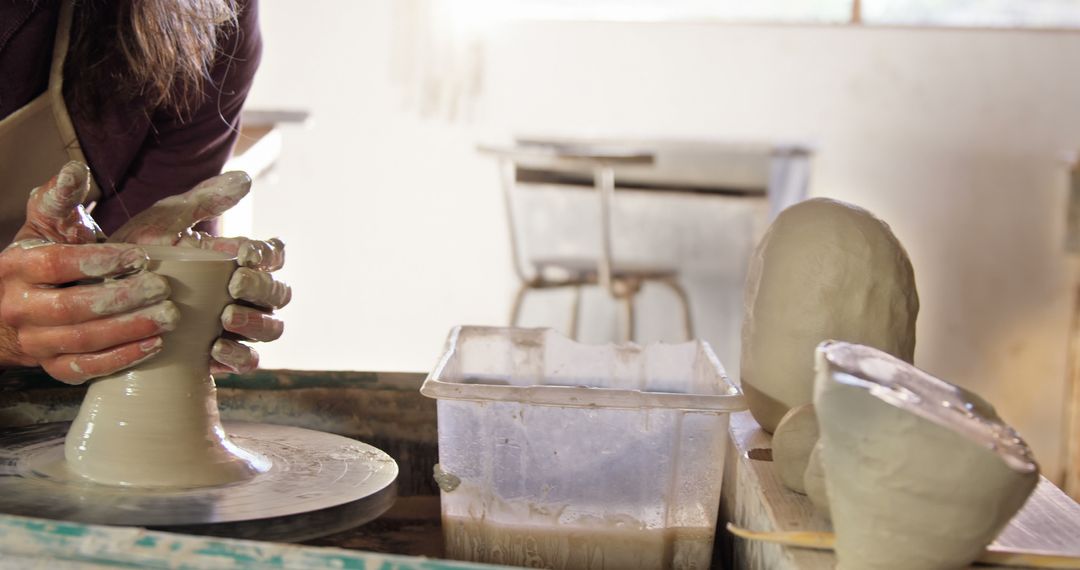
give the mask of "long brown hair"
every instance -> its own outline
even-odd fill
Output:
[[[73,105],[75,112],[94,118],[103,104],[120,98],[125,101],[142,100],[148,113],[158,109],[170,111],[182,118],[189,115],[202,100],[210,77],[210,69],[219,51],[221,41],[228,32],[235,29],[237,14],[236,0],[83,0],[76,5],[70,44],[64,70],[65,98]]]

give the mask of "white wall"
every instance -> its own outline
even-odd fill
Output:
[[[264,366],[318,369],[424,370],[431,366],[451,325],[464,322],[498,322],[504,317],[513,281],[508,262],[502,206],[492,182],[494,167],[474,157],[472,129],[428,124],[403,111],[399,94],[389,83],[391,2],[335,2],[314,9],[310,4],[263,2],[264,61],[248,106],[254,108],[307,108],[313,112],[309,127],[285,131],[283,156],[270,182],[255,189],[256,233],[282,236],[288,244],[288,263],[283,275],[294,287],[294,302],[284,312],[288,330],[281,341],[261,348]]]
[[[483,93],[473,122],[452,125],[419,119],[402,108],[400,95],[390,83],[391,1],[262,4],[266,52],[251,104],[260,107],[307,107],[315,114],[311,128],[286,133],[285,150],[273,182],[256,189],[256,232],[286,237],[290,259],[284,275],[296,289],[285,339],[263,348],[265,366],[325,369],[428,369],[449,326],[460,323],[502,323],[514,284],[494,170],[471,150],[479,133],[487,130],[629,132],[669,136],[815,140],[819,147],[812,193],[856,202],[886,219],[912,255],[922,302],[916,360],[922,368],[984,393],[1033,445],[1048,475],[1057,475],[1064,388],[1066,335],[1070,309],[1071,267],[1061,248],[1066,187],[1059,152],[1080,146],[1080,34],[691,24],[520,23],[493,29],[484,53]]]

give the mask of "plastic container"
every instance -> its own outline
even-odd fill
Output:
[[[420,392],[438,400],[439,465],[435,474],[442,490],[442,518],[448,557],[462,560],[562,569],[709,568],[720,495],[729,413],[746,409],[739,389],[731,383],[709,345],[700,341],[679,344],[627,345],[583,345],[545,329],[459,327],[451,331],[444,356],[426,380]]]

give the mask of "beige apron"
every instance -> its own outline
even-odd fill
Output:
[[[55,176],[63,165],[72,160],[87,162],[79,146],[74,128],[63,98],[63,66],[68,47],[74,5],[68,0],[62,3],[53,51],[47,90],[22,108],[0,121],[0,249],[7,245],[24,222],[26,205],[30,191]],[[87,203],[95,201],[101,196],[97,186],[91,181],[91,192]]]

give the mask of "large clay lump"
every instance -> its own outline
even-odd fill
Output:
[[[749,267],[743,326],[741,368],[742,387],[756,421],[771,434],[789,408],[812,402],[814,349],[823,340],[834,339],[872,346],[911,363],[915,345],[915,323],[919,305],[912,267],[907,254],[886,223],[862,208],[836,200],[819,198],[804,201],[781,212],[758,245]]]

